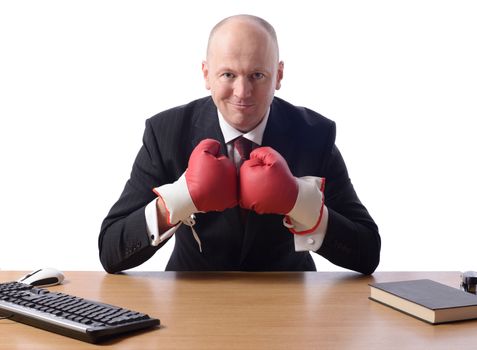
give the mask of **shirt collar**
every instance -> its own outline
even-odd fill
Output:
[[[226,144],[233,140],[240,136],[244,137],[258,145],[262,145],[263,136],[265,129],[269,116],[270,111],[270,107],[269,107],[263,119],[255,128],[248,132],[244,133],[234,128],[225,120],[223,116],[217,108],[217,111],[219,119],[219,124]]]

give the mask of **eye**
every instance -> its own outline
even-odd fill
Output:
[[[259,80],[264,78],[265,76],[264,74],[259,72],[254,72],[256,73],[253,73],[251,77],[252,77],[253,80]]]
[[[221,77],[227,79],[231,79],[235,77],[233,73],[227,72],[225,72],[221,74]]]

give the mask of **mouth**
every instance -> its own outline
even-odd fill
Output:
[[[230,102],[230,105],[236,109],[241,110],[246,110],[252,108],[254,105],[250,103],[238,103]]]

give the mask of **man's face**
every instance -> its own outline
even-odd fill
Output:
[[[207,89],[211,91],[214,102],[226,121],[234,128],[243,132],[248,132],[258,125],[265,115],[273,99],[274,91],[279,89],[283,73],[283,63],[278,61],[278,49],[266,31],[255,23],[245,22],[225,24],[214,34],[209,44],[207,60],[203,62],[202,67]]]

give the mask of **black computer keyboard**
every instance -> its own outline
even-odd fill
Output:
[[[161,323],[158,319],[152,318],[145,314],[116,306],[102,303],[62,293],[51,292],[43,288],[34,287],[30,285],[17,282],[0,283],[0,318],[6,318],[91,343],[95,343],[129,332],[157,326]]]

